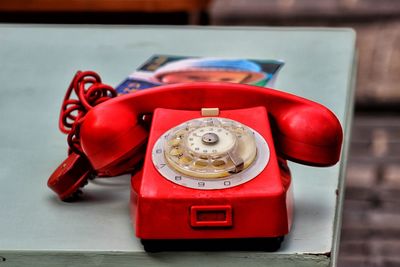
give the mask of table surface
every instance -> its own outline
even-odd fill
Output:
[[[322,266],[335,265],[339,232],[343,190],[342,181],[345,167],[353,102],[353,76],[355,48],[355,33],[348,29],[308,28],[265,28],[183,27],[79,26],[0,25],[0,122],[0,266],[19,266],[23,264],[47,266],[66,266],[79,264],[83,266],[108,266],[112,264],[146,266],[188,266],[221,265],[234,266],[267,264],[271,266]],[[345,131],[344,148],[341,162],[330,168],[317,168],[291,163],[294,189],[295,213],[293,229],[284,241],[280,250],[274,253],[254,252],[167,252],[147,254],[135,237],[129,214],[129,175],[121,176],[117,178],[96,180],[85,187],[85,197],[81,202],[67,203],[59,201],[46,185],[47,178],[65,157],[67,148],[66,137],[60,133],[57,126],[60,105],[67,86],[76,70],[94,70],[100,73],[104,82],[115,86],[143,62],[153,54],[261,59],[283,59],[286,63],[278,77],[275,87],[316,101],[330,108],[340,120]]]

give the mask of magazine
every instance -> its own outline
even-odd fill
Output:
[[[161,55],[154,55],[116,87],[118,94],[121,95],[161,85],[167,84],[187,82],[226,82],[247,84],[265,87],[272,87],[279,71],[285,63],[280,60],[261,60],[239,59],[222,58],[200,57],[192,57]]]

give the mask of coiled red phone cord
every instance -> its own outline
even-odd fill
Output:
[[[61,108],[59,119],[59,129],[64,133],[68,135],[67,139],[70,151],[85,157],[80,144],[80,140],[79,131],[81,122],[85,115],[90,109],[99,104],[112,98],[117,96],[116,90],[110,86],[102,83],[100,76],[96,72],[90,71],[78,71],[73,78],[67,90]],[[78,99],[71,99],[72,92],[74,92]]]
[[[62,201],[67,201],[75,199],[81,192],[80,188],[86,185],[89,179],[96,177],[110,177],[129,172],[133,174],[139,170],[141,165],[145,149],[142,146],[141,151],[120,163],[110,169],[99,171],[94,170],[86,155],[84,153],[80,144],[80,127],[87,112],[95,106],[117,96],[116,90],[112,87],[102,83],[100,76],[96,72],[90,71],[78,71],[73,78],[68,88],[63,101],[59,118],[59,127],[62,132],[68,135],[67,139],[69,146],[68,156],[56,169],[49,177],[47,184],[59,197]],[[142,114],[141,122],[146,129],[150,127],[151,114]],[[72,98],[73,92],[77,97]]]
[[[92,71],[78,71],[73,78],[66,92],[62,105],[59,118],[59,127],[62,132],[68,135],[69,152],[67,157],[56,169],[50,176],[47,183],[48,187],[52,189],[58,196],[61,200],[66,201],[74,199],[81,194],[80,188],[86,185],[89,179],[93,178],[99,174],[94,171],[88,159],[81,149],[79,130],[86,113],[95,106],[118,95],[116,90],[110,86],[102,83],[99,75]],[[71,98],[74,91],[76,98]]]

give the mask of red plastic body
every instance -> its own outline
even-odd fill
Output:
[[[157,139],[169,129],[178,125],[188,120],[201,117],[200,111],[189,111],[162,109],[156,109],[154,114],[143,168],[141,173],[133,176],[131,204],[132,220],[136,226],[136,235],[142,239],[199,239],[222,238],[246,238],[277,237],[285,235],[289,232],[292,220],[292,200],[290,186],[290,175],[288,171],[279,167],[267,111],[265,107],[254,107],[256,108],[221,111],[219,117],[227,118],[237,121],[250,127],[262,135],[267,142],[270,150],[270,159],[265,169],[255,178],[241,185],[225,189],[201,190],[188,188],[171,182],[159,174],[152,162],[152,150]],[[281,164],[285,165],[285,161],[281,160]]]
[[[312,101],[272,89],[240,84],[218,83],[188,83],[162,86],[111,99],[94,107],[85,115],[80,125],[80,144],[92,167],[98,173],[111,173],[132,169],[132,162],[137,162],[145,155],[145,163],[142,171],[133,177],[132,187],[138,193],[136,221],[137,237],[144,239],[185,239],[279,237],[288,233],[292,219],[291,215],[292,205],[290,193],[290,176],[284,161],[288,159],[313,166],[330,166],[339,161],[342,141],[342,130],[339,122],[333,113],[323,106]],[[264,170],[255,178],[241,185],[229,189],[201,190],[192,189],[174,184],[161,176],[154,167],[151,161],[151,150],[156,139],[163,133],[175,126],[188,120],[199,117],[201,108],[219,108],[220,116],[238,121],[252,128],[262,135],[270,146],[270,159]],[[150,132],[141,122],[144,114],[154,114]],[[147,151],[143,156],[143,146],[147,144]],[[132,197],[133,208],[136,200]]]
[[[93,174],[104,176],[111,176],[129,172],[138,167],[144,158],[144,168],[132,177],[131,207],[138,237],[146,240],[173,239],[247,238],[280,237],[288,233],[292,223],[293,198],[291,192],[290,174],[286,163],[287,159],[304,164],[315,166],[331,166],[339,161],[343,136],[341,126],[335,115],[324,106],[300,97],[271,89],[242,84],[222,83],[190,83],[161,86],[110,99],[109,87],[102,85],[98,76],[89,72],[79,74],[67,93],[61,116],[62,122],[72,129],[63,129],[70,134],[70,143],[78,148],[79,155],[71,154],[50,177],[48,184],[62,199],[66,199],[75,191]],[[219,108],[221,117],[235,120],[256,130],[267,141],[270,151],[270,155],[268,163],[262,172],[253,179],[238,186],[224,189],[204,190],[191,189],[174,183],[161,176],[155,168],[151,159],[151,151],[156,140],[169,129],[189,120],[201,117],[200,108]],[[80,87],[79,95],[85,111],[76,100],[69,100],[71,90]],[[95,88],[85,90],[84,83],[96,83]],[[89,76],[79,87],[78,83],[85,74]],[[95,102],[91,105],[85,102],[85,91],[88,99]],[[148,120],[152,115],[153,120],[149,131]],[[74,118],[73,126],[67,122]],[[94,89],[99,89],[101,93],[95,93]],[[78,117],[72,114],[78,110]]]

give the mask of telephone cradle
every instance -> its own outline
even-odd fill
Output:
[[[284,236],[289,233],[293,220],[293,198],[291,176],[286,160],[308,165],[321,167],[334,165],[339,161],[343,136],[340,123],[333,113],[322,105],[297,96],[272,89],[240,84],[224,83],[186,83],[161,86],[117,97],[114,89],[102,83],[100,77],[94,71],[77,72],[68,90],[60,113],[60,129],[68,134],[69,154],[67,158],[49,178],[48,185],[63,201],[74,199],[88,180],[97,176],[109,177],[132,172],[131,187],[131,216],[137,237],[141,239],[146,251],[177,249],[211,250],[250,249],[273,251],[279,249]],[[70,99],[73,91],[79,99]]]

